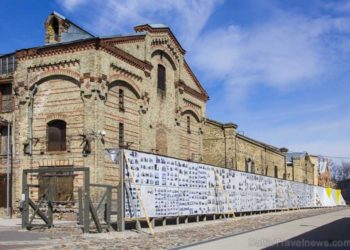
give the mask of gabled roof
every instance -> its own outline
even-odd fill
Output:
[[[134,30],[137,32],[142,32],[146,31],[152,33],[167,32],[170,37],[175,44],[176,46],[183,55],[187,52],[182,48],[182,47],[178,40],[177,39],[174,35],[170,28],[162,24],[152,24],[154,25],[146,24],[142,24],[144,25],[139,25],[134,27]]]
[[[270,150],[280,155],[281,155],[285,156],[284,151],[288,149],[284,148],[279,148],[268,144],[251,138],[241,134],[237,133],[236,134],[237,138],[244,140],[248,142]],[[233,123],[222,123],[218,121],[211,119],[207,118],[206,117],[205,122],[222,128],[229,127],[231,127],[235,129],[239,126]]]
[[[59,13],[55,11],[54,10],[51,14],[56,16],[66,21],[80,30],[85,33],[91,36],[91,37],[95,37],[95,36],[86,30],[81,27],[70,20],[66,18],[66,17]]]
[[[279,154],[284,156],[286,154],[282,151],[286,148],[279,148],[274,146],[261,141],[256,140],[244,135],[237,133],[237,137],[250,142],[255,144],[266,148]]]
[[[187,72],[188,72],[192,79],[200,90],[201,90],[202,94],[207,98],[204,99],[208,100],[209,98],[209,96],[205,89],[204,89],[195,75],[187,63],[185,59],[184,61],[184,66]]]
[[[288,153],[287,156],[287,163],[292,163],[292,160],[298,158],[300,159],[301,158],[305,157],[307,154],[307,152],[303,151],[305,152],[296,152]]]
[[[46,21],[48,23],[52,18],[56,18],[58,20],[62,20],[58,22],[65,24],[63,25],[66,29],[62,32],[61,36],[61,40],[57,43],[63,42],[67,42],[84,39],[96,37],[89,32],[82,28],[78,25],[68,19],[64,16],[55,11],[48,16],[48,17]]]
[[[111,53],[129,62],[142,69],[150,70],[152,67],[149,63],[135,57],[129,53],[119,48],[111,45],[114,43],[122,43],[132,41],[138,41],[144,39],[148,33],[167,33],[168,35],[183,56],[186,52],[174,35],[169,27],[163,24],[145,24],[134,27],[136,33],[124,35],[103,36],[99,37],[95,36],[68,19],[63,15],[55,11],[48,16],[45,24],[50,24],[52,18],[56,18],[64,28],[64,30],[61,34],[61,38],[59,42],[50,42],[44,45],[30,48],[24,48],[16,51],[16,56],[20,57],[33,56],[46,53],[50,50],[57,50],[60,48],[67,48],[73,46],[77,46],[80,44],[95,44],[96,47],[101,47]],[[184,61],[184,68],[192,80],[199,90],[194,89],[187,86],[187,91],[197,96],[198,96],[206,102],[209,98],[208,94],[202,86],[193,72],[185,60]]]

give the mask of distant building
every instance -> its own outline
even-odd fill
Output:
[[[330,171],[329,166],[329,159],[325,158],[326,157],[311,155],[310,157],[312,162],[315,166],[315,181],[316,179],[315,185],[326,187],[333,187],[334,185],[333,181],[332,180]]]
[[[298,152],[294,153],[288,153],[287,156],[287,179],[290,180],[301,182],[314,185],[315,179],[315,174],[314,169],[315,167],[311,160],[310,155],[306,152]]]
[[[222,123],[209,119],[205,119],[203,144],[204,146],[203,161],[209,164],[235,169],[240,171],[244,171],[278,178],[286,178],[286,153],[287,149],[283,148],[281,149],[253,139],[238,133],[237,132],[237,125],[232,123]]]

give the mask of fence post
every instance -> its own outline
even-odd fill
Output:
[[[90,225],[89,211],[90,209],[89,204],[90,192],[89,187],[90,189],[90,173],[89,169],[86,169],[84,172],[84,209],[83,213],[84,213],[83,219],[84,225],[84,233],[89,233]]]
[[[119,152],[119,163],[120,173],[118,189],[117,208],[117,231],[124,231],[125,229],[125,220],[124,215],[125,213],[124,208],[125,210],[124,199],[124,183],[125,179],[124,172],[125,168],[124,159],[124,152],[125,151],[121,150]]]
[[[29,215],[29,207],[28,203],[29,195],[29,188],[27,184],[27,171],[23,170],[22,175],[22,196],[21,201],[23,206],[22,215],[22,229],[26,229],[27,227]]]
[[[109,229],[110,225],[111,219],[111,208],[112,192],[112,187],[108,186],[107,189],[107,195],[106,200],[107,198],[106,207],[106,216],[105,220]]]
[[[79,216],[78,221],[79,219],[79,225],[83,225],[83,201],[82,188],[79,188],[78,191],[78,203],[79,209],[78,207],[79,212]]]

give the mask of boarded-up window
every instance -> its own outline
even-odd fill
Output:
[[[7,199],[7,190],[6,186],[7,188],[6,175],[4,174],[0,174],[0,207],[6,207]]]
[[[65,151],[66,149],[66,122],[61,120],[53,120],[48,123],[48,151]]]
[[[246,173],[247,172],[251,172],[252,170],[252,161],[249,157],[249,159],[246,159],[245,164]]]
[[[255,162],[252,162],[251,165],[251,173],[255,173],[256,169],[255,171]]]
[[[274,168],[274,177],[277,178],[278,178],[278,168],[276,165]]]
[[[166,89],[166,71],[165,67],[159,64],[158,66],[158,70],[157,83],[158,90],[165,91]]]
[[[8,138],[8,130],[7,126],[2,126],[4,127],[0,127],[0,131],[1,135],[0,140],[0,150],[1,150],[0,154],[3,155],[7,155],[9,146],[8,143],[9,145]]]
[[[124,135],[124,125],[123,123],[119,123],[119,147],[121,147],[121,148],[125,146]]]
[[[39,195],[40,199],[44,195],[53,201],[72,201],[74,197],[73,198],[74,177],[73,172],[67,171],[62,171],[57,173],[39,174]]]
[[[119,110],[123,112],[125,111],[124,100],[124,93],[123,89],[119,89],[119,101],[118,99],[119,103]]]
[[[0,105],[1,112],[8,112],[12,110],[12,85],[10,84],[3,84],[1,85],[0,86],[0,91],[1,99],[0,97],[1,105],[1,107]]]

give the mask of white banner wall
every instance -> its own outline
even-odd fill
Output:
[[[166,157],[134,151],[124,150],[128,164],[135,178],[135,183],[130,182],[128,169],[125,165],[125,177],[129,182],[126,188],[130,190],[131,198],[129,192],[125,192],[125,218],[144,217],[136,191],[140,190],[142,199],[149,217],[160,217],[181,216],[250,211],[257,211],[290,208],[298,208],[346,205],[339,191],[316,186],[259,175],[236,171],[228,169]]]

